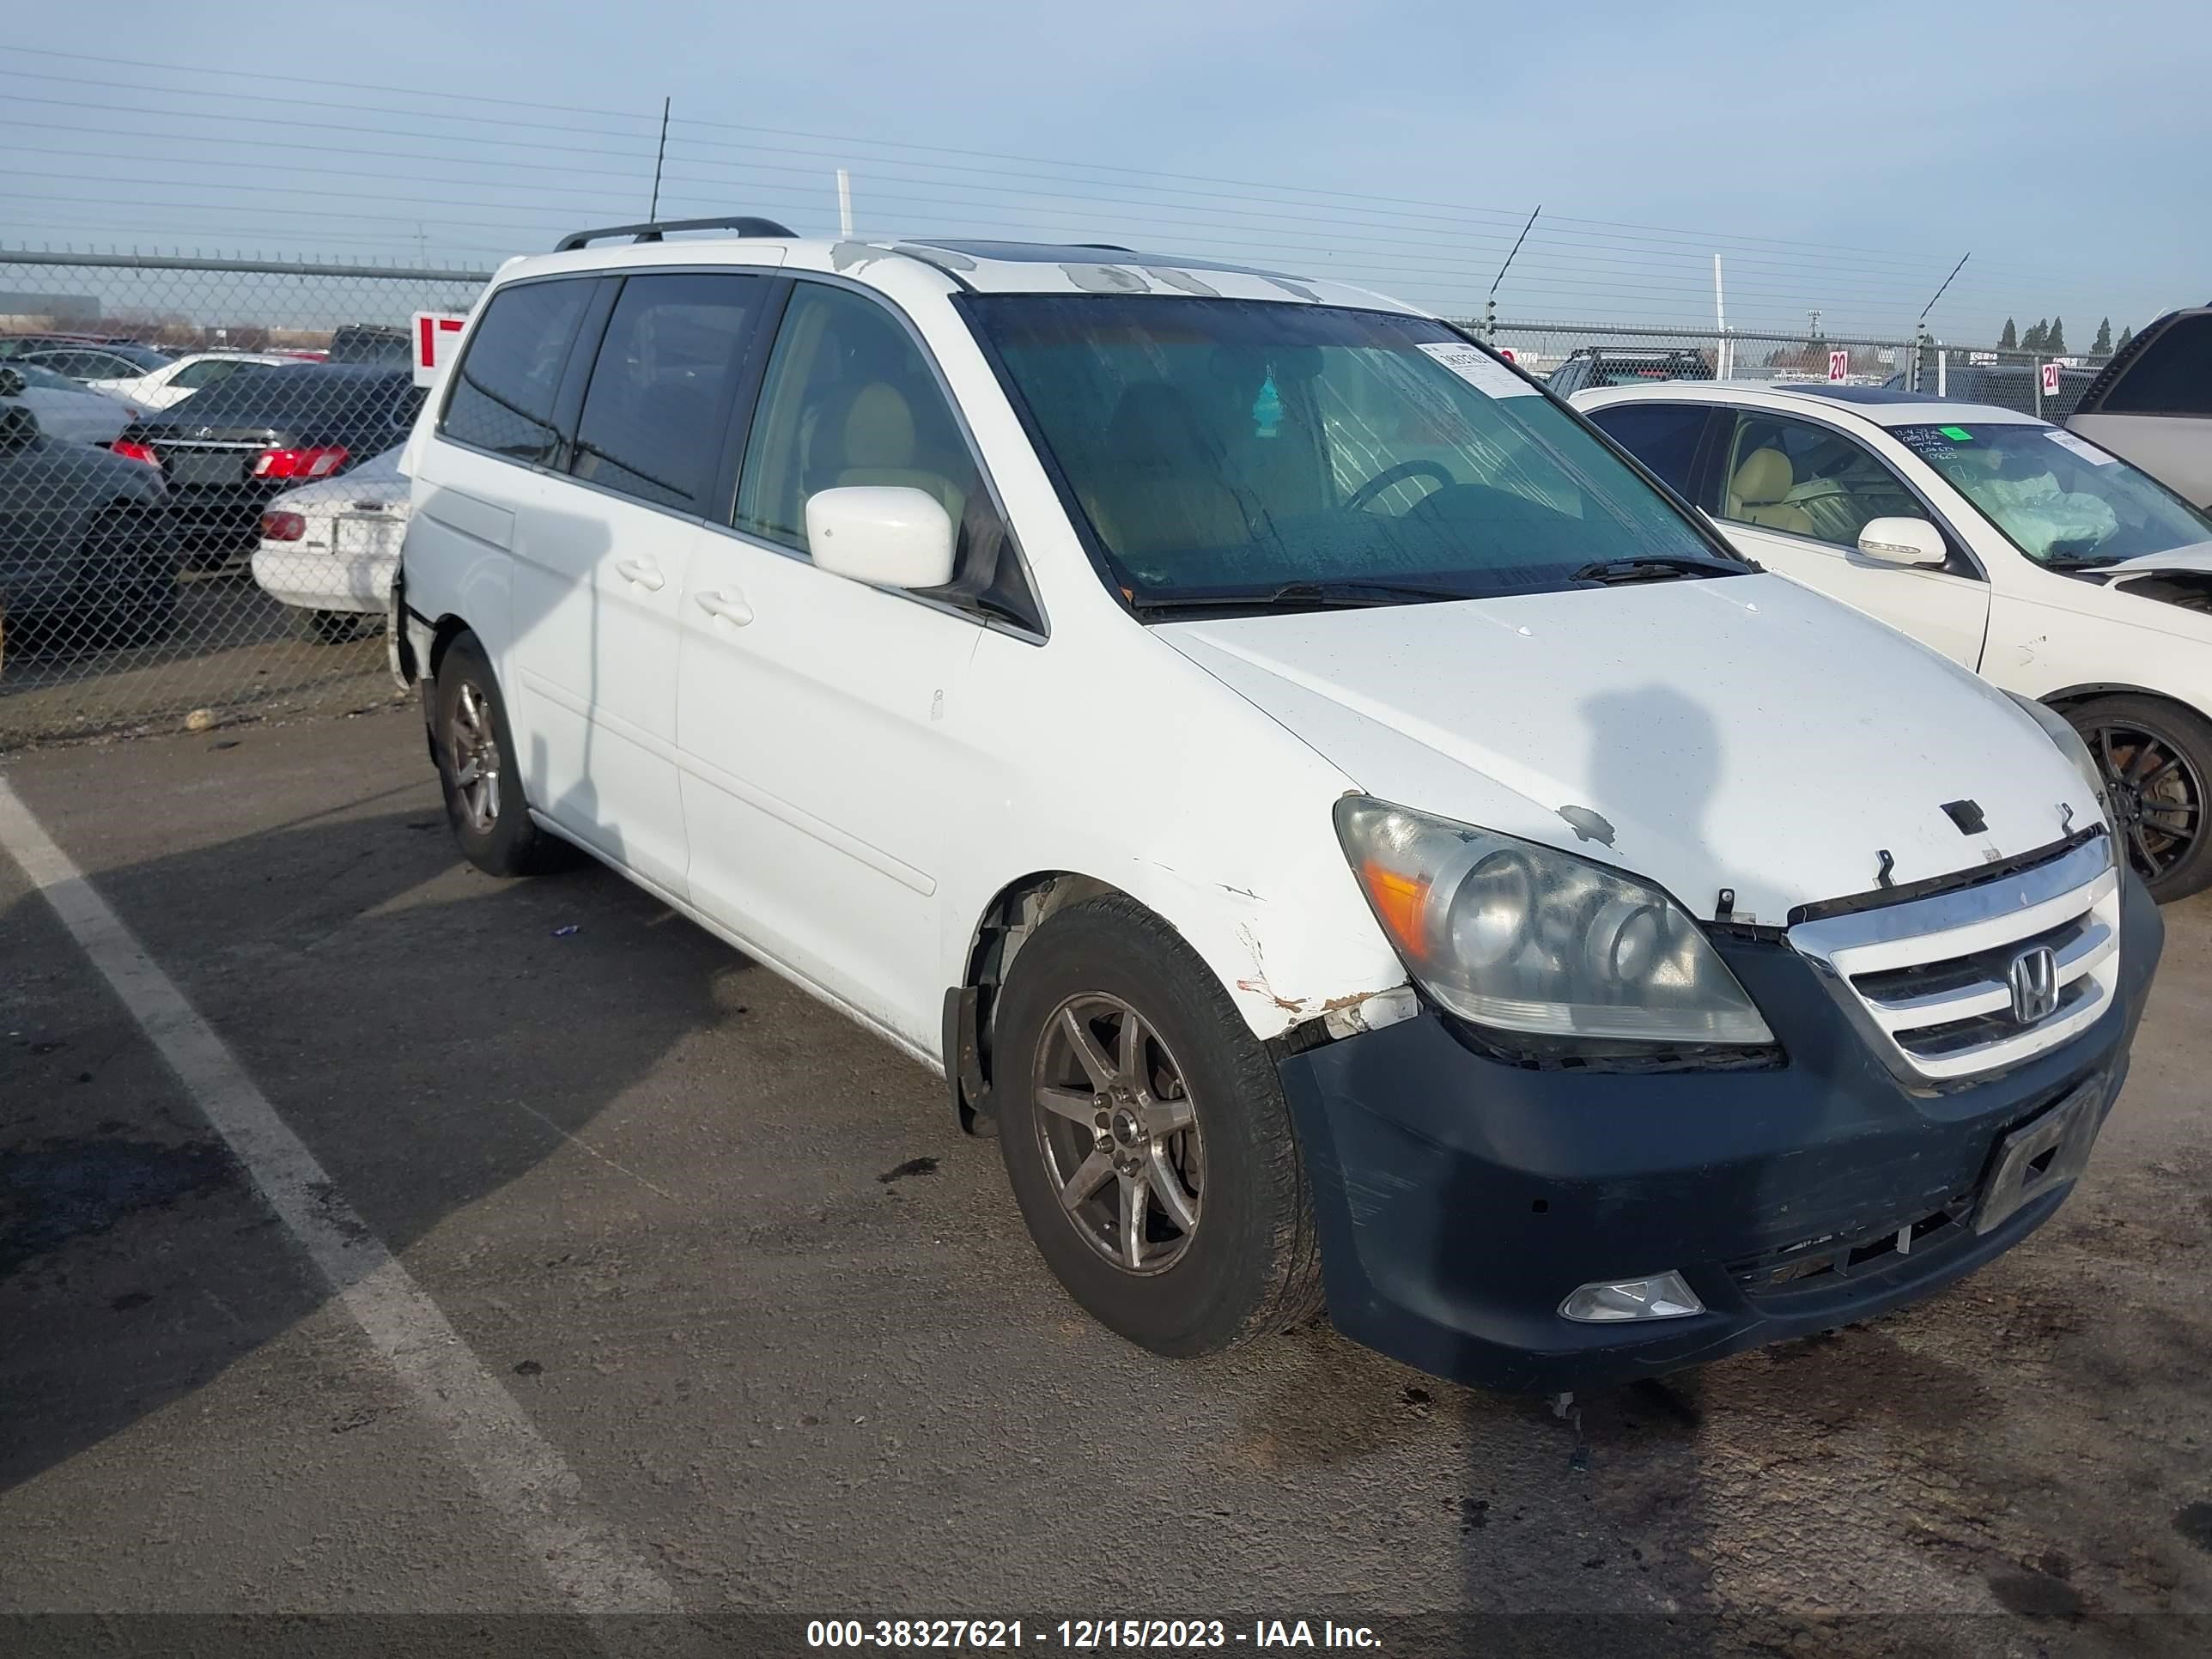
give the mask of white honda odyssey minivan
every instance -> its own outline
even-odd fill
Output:
[[[1747,562],[1577,414],[1444,322],[1358,288],[1103,246],[813,241],[750,219],[588,231],[497,274],[407,447],[414,504],[392,617],[398,672],[417,684],[454,833],[481,868],[521,875],[575,846],[939,1070],[963,1125],[995,1136],[1036,1245],[1073,1297],[1111,1328],[1162,1354],[1204,1352],[1328,1310],[1344,1333],[1438,1373],[1496,1386],[1564,1389],[1656,1372],[1857,1319],[1931,1291],[2021,1241],[2063,1202],[2118,1091],[2162,933],[2140,882],[2117,861],[2095,769],[2069,727],[1891,630]]]

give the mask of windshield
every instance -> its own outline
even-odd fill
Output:
[[[1978,423],[1892,428],[1892,434],[1918,454],[2032,559],[2059,565],[2101,565],[2212,541],[2212,520],[2122,459],[2074,434],[2042,423]]]
[[[1029,422],[1122,589],[1135,601],[1267,599],[1288,586],[1389,586],[1399,599],[1478,597],[1574,586],[1592,565],[1656,559],[1721,574],[1741,571],[1601,442],[1531,385],[1434,320],[1310,305],[1168,297],[992,295],[966,301]]]

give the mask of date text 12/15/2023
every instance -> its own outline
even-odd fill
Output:
[[[1308,1648],[1378,1650],[1382,1641],[1370,1627],[1322,1620],[1255,1620],[1248,1628],[1221,1620],[1167,1620],[1124,1618],[1065,1620],[1041,1624],[1017,1620],[920,1619],[810,1620],[805,1630],[808,1647],[825,1649],[1018,1649],[1036,1644],[1068,1651],[1222,1649],[1237,1645],[1262,1649]]]

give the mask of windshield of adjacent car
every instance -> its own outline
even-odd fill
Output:
[[[1132,601],[1263,599],[1291,586],[1387,585],[1404,599],[1476,597],[1571,587],[1592,565],[1651,560],[1730,574],[1743,570],[1575,418],[1512,371],[1436,321],[1399,314],[1303,304],[1160,296],[988,295],[965,301],[1042,449],[1057,465],[1070,498]]]
[[[1891,428],[1892,434],[1920,456],[2032,559],[2062,566],[2103,565],[2212,541],[2212,520],[2123,459],[2073,434],[2042,423],[1967,422]]]

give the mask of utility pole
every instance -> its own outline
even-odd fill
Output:
[[[839,214],[840,239],[845,240],[851,240],[854,232],[849,174],[846,168],[841,167],[836,171]]]

